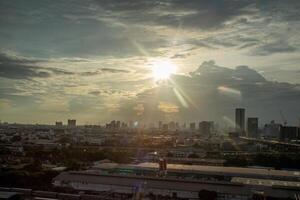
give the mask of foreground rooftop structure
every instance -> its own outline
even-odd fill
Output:
[[[174,198],[191,199],[200,197],[204,190],[216,195],[217,199],[249,199],[256,195],[265,197],[290,198],[294,199],[300,195],[300,176],[299,172],[293,171],[285,171],[262,169],[243,168],[231,167],[217,167],[193,165],[186,165],[168,164],[168,174],[160,177],[157,172],[158,170],[156,163],[147,163],[123,165],[112,163],[104,163],[93,167],[91,170],[75,172],[64,172],[53,179],[53,186],[60,187],[83,191],[113,191],[117,193],[122,193],[129,194],[137,191],[146,195],[155,195],[168,196]]]

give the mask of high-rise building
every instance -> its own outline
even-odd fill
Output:
[[[184,124],[183,122],[182,129],[186,129],[187,126],[185,122]]]
[[[244,135],[245,133],[245,109],[243,108],[236,108],[235,113],[235,126],[236,132],[240,133],[238,134],[240,135]]]
[[[123,122],[122,121],[121,126],[122,129],[127,128],[127,123]]]
[[[299,140],[300,138],[300,131],[298,127],[294,126],[281,126],[280,131],[280,140],[286,141],[293,140]]]
[[[209,121],[203,121],[199,123],[199,130],[200,134],[206,135],[210,135],[211,133],[213,122]]]
[[[114,120],[113,119],[110,123],[110,125],[112,129],[116,129],[116,121]]]
[[[178,122],[177,123],[176,121],[175,126],[177,130],[180,129],[180,126]]]
[[[129,122],[129,128],[132,129],[134,128],[134,123],[131,119]]]
[[[76,127],[76,120],[74,119],[68,119],[68,127]]]
[[[196,128],[196,123],[192,122],[194,123],[190,123],[190,130],[194,131]]]
[[[279,123],[275,123],[275,122],[273,119],[269,124],[265,124],[264,129],[262,135],[265,137],[270,138],[274,138],[278,139],[280,138],[281,124]]]
[[[162,130],[166,131],[167,130],[169,129],[168,124],[162,124]]]
[[[116,121],[116,127],[114,128],[119,129],[120,129],[121,125],[121,122],[120,121]]]
[[[258,136],[258,118],[254,117],[249,117],[247,120],[247,136],[251,138],[257,138]]]
[[[162,121],[159,121],[158,126],[159,130],[161,130],[163,125]]]
[[[176,128],[175,123],[176,122],[173,121],[169,122],[169,129],[171,130],[175,130]]]

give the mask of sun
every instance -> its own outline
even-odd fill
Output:
[[[162,60],[154,63],[152,67],[152,74],[154,79],[157,80],[166,80],[170,78],[171,74],[172,74],[176,73],[176,65],[169,61],[162,61]]]

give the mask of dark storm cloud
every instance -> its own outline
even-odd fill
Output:
[[[195,29],[199,28],[204,29],[221,28],[224,22],[242,14],[248,13],[246,7],[250,5],[252,1],[204,1],[195,0],[191,1],[175,0],[156,1],[138,0],[129,1],[113,0],[108,1],[68,1],[53,3],[49,1],[30,1],[26,3],[17,4],[13,1],[0,3],[2,20],[0,20],[1,25],[11,31],[12,41],[6,39],[2,41],[8,48],[13,43],[17,44],[16,48],[23,53],[33,54],[45,57],[50,53],[56,56],[90,56],[94,55],[101,56],[107,56],[124,57],[144,54],[139,50],[142,48],[151,55],[158,55],[157,48],[168,47],[168,39],[164,38],[158,37],[157,33],[150,33],[149,30],[143,30],[128,32],[133,24],[145,26],[162,26],[189,28]],[[199,41],[196,45],[210,48],[208,43]],[[7,34],[4,28],[2,34]],[[119,26],[120,21],[123,25]],[[128,29],[125,27],[129,25]]]
[[[201,64],[195,71],[190,73],[191,74],[193,78],[200,78],[202,82],[214,83],[219,82],[224,84],[228,81],[229,83],[233,81],[234,80],[239,83],[241,80],[243,83],[247,82],[253,84],[257,83],[258,82],[264,82],[266,81],[264,77],[258,73],[253,69],[252,69],[247,66],[238,66],[234,69],[223,67],[216,65],[214,61],[206,61]]]
[[[21,79],[42,78],[47,78],[52,76],[53,75],[73,75],[76,73],[62,69],[49,67],[45,67],[39,66],[42,64],[46,62],[48,62],[48,60],[42,59],[34,59],[17,56],[11,56],[5,53],[1,52],[0,55],[0,77],[2,77],[12,79]]]
[[[12,0],[0,2],[0,41],[5,48],[12,49],[27,55],[32,55],[46,58],[50,55],[56,57],[80,57],[103,56],[127,57],[145,54],[140,49],[144,49],[150,56],[159,55],[159,48],[173,46],[168,43],[169,38],[163,37],[151,27],[165,27],[189,30],[213,31],[232,26],[228,22],[236,20],[235,26],[243,25],[252,26],[251,17],[276,22],[282,21],[291,22],[296,22],[299,17],[298,12],[300,5],[299,1],[288,0],[284,1],[262,1],[244,0],[240,1],[220,0],[150,0],[133,0],[129,1],[121,0],[58,1],[54,3],[48,0],[42,1],[34,0],[23,2]],[[195,41],[194,45],[208,48],[237,47],[244,49],[256,46],[258,41],[228,41],[224,38],[218,39],[204,38],[203,41]],[[134,24],[143,28],[138,29]],[[286,48],[281,51],[288,52]]]
[[[96,96],[100,95],[101,93],[102,92],[97,90],[95,91],[90,91],[89,94]]]
[[[266,16],[275,18],[275,20],[290,21],[296,21],[300,20],[300,17],[298,13],[300,8],[300,2],[297,0],[273,1],[275,0],[267,0],[263,1],[256,1],[256,5],[258,9],[266,15]]]
[[[118,69],[110,68],[102,68],[101,70],[102,72],[117,73],[128,73],[131,71],[127,70]]]
[[[0,77],[12,79],[21,79],[42,78],[46,78],[50,77],[54,75],[60,75],[64,76],[68,75],[91,76],[97,75],[105,73],[130,73],[130,70],[111,68],[101,68],[95,71],[76,72],[68,71],[63,69],[50,67],[43,67],[42,64],[50,61],[48,60],[31,59],[22,57],[14,56],[10,56],[4,53],[0,53]],[[66,59],[70,62],[76,61],[83,62],[80,59]],[[64,58],[63,61],[67,61]]]
[[[101,69],[94,71],[90,71],[78,73],[79,75],[86,76],[92,76],[101,74],[106,73],[131,73],[129,72],[131,71],[122,69],[108,68],[101,68]]]
[[[272,43],[268,43],[260,46],[255,49],[254,48],[253,54],[256,55],[264,56],[269,55],[276,53],[289,53],[297,51],[297,48],[289,44],[287,41],[280,40]]]
[[[105,11],[101,8],[94,5],[92,1],[61,1],[53,3],[52,1],[36,1],[20,2],[14,1],[4,1],[0,2],[0,24],[1,28],[0,35],[11,35],[10,39],[3,37],[0,38],[3,47],[17,51],[25,55],[32,55],[46,58],[50,55],[54,57],[74,57],[109,56],[123,57],[141,54],[139,50],[132,40],[138,43],[143,47],[146,46],[150,51],[163,43],[155,38],[147,32],[144,31],[142,36],[130,38],[131,34],[126,33],[126,29],[115,24],[111,21],[107,21],[108,17]]]
[[[260,39],[256,38],[253,36],[236,35],[229,35],[223,34],[225,35],[220,35],[212,37],[207,37],[200,39],[192,39],[185,41],[186,43],[197,47],[204,48],[212,50],[216,49],[229,48],[235,48],[242,49],[257,46],[261,43]]]
[[[281,21],[296,21],[300,19],[298,12],[300,8],[300,2],[297,0],[278,1],[270,0],[263,1],[249,0],[234,1],[230,0],[188,0],[190,1],[182,0],[133,0],[129,1],[115,0],[99,0],[94,1],[97,5],[105,10],[106,16],[111,16],[120,20],[140,24],[154,24],[178,27],[178,26],[182,26],[186,28],[200,28],[204,29],[219,28],[223,26],[225,22],[229,21],[237,17],[237,24],[249,24],[251,23],[246,16],[257,15],[254,17],[262,17],[266,20]]]
[[[140,1],[136,0],[132,1],[120,1],[116,0],[114,1],[97,1],[99,5],[110,11],[112,15],[116,12],[121,12],[120,19],[134,23],[151,24],[156,24],[177,27],[179,26],[189,28],[200,28],[205,29],[216,28],[220,28],[224,22],[236,16],[243,14],[247,14],[250,12],[246,8],[254,2],[250,1],[239,1],[217,0],[210,1],[202,0],[193,0],[191,1],[181,0],[150,1],[144,0]]]
[[[3,53],[0,53],[0,77],[3,77],[11,79],[29,79],[35,77],[44,78],[52,76],[49,72],[44,69],[30,65],[28,64],[33,64],[37,62],[35,61],[17,57],[15,58],[10,57]]]
[[[24,57],[20,57],[15,55],[8,55],[7,53],[1,52],[0,53],[0,63],[6,63],[23,64],[34,64],[43,60],[35,59],[29,59]]]

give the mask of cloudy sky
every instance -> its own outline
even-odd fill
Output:
[[[62,1],[38,0],[1,0],[0,5],[0,119],[3,121],[29,123],[53,123],[57,121],[65,121],[69,118],[76,118],[80,124],[105,122],[111,119],[149,121],[167,120],[190,121],[213,120],[220,122],[231,123],[235,107],[246,107],[248,116],[258,116],[263,123],[273,119],[281,121],[280,109],[290,124],[297,124],[300,116],[300,13],[300,0],[266,0],[262,1],[244,0],[97,0],[66,0]],[[157,81],[153,75],[153,68],[162,61],[176,66],[176,73],[164,81]]]

